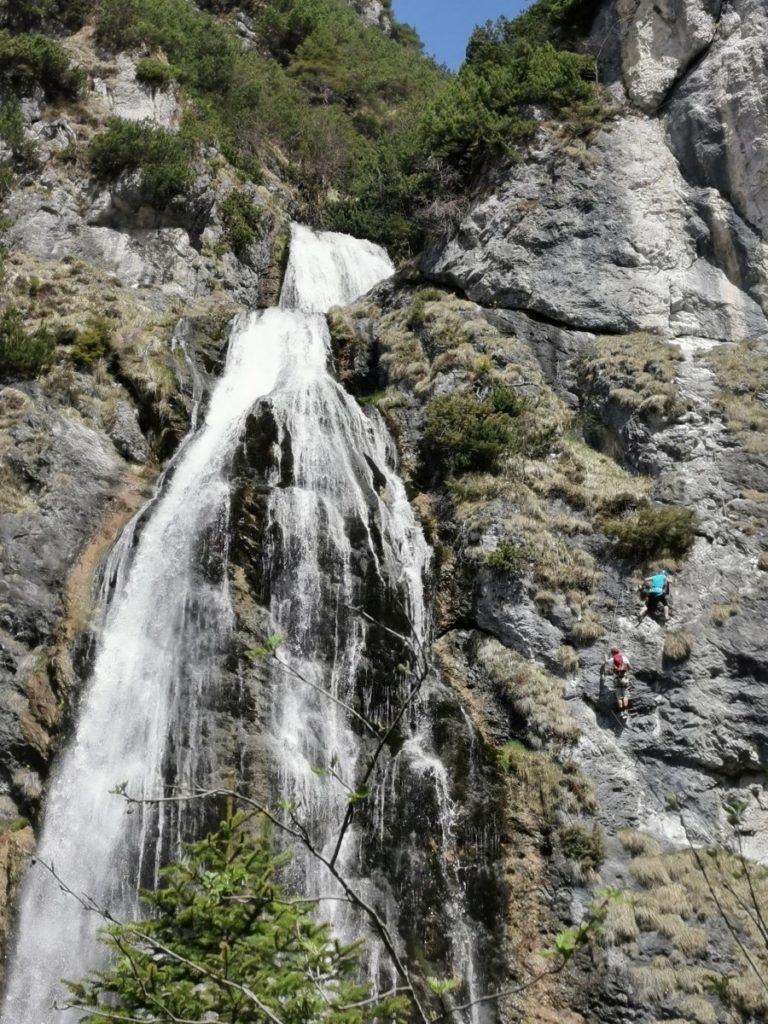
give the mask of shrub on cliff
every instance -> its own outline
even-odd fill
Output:
[[[0,24],[16,32],[25,32],[37,30],[46,25],[60,26],[73,31],[80,28],[92,7],[90,0],[0,0]]]
[[[88,152],[91,165],[96,174],[113,179],[125,170],[140,170],[144,187],[152,200],[160,204],[187,190],[194,180],[188,143],[182,137],[147,122],[139,123],[112,117],[106,130],[92,140]]]
[[[568,5],[544,0],[514,22],[503,17],[476,29],[468,46],[466,60],[459,72],[425,114],[422,127],[425,144],[431,152],[462,168],[479,167],[488,156],[517,156],[516,147],[530,138],[538,125],[530,110],[534,106],[543,106],[557,116],[566,117],[578,108],[579,117],[598,114],[602,106],[594,88],[595,64],[591,55],[556,48],[553,42],[557,37],[553,7]]]
[[[680,506],[649,505],[623,518],[605,520],[601,524],[607,535],[615,540],[615,552],[620,558],[643,563],[666,556],[677,558],[683,557],[691,547],[695,539],[696,515],[693,510]]]
[[[139,61],[136,67],[136,80],[153,88],[163,88],[176,78],[176,71],[171,65],[155,58],[148,57]]]
[[[584,871],[591,872],[597,872],[604,861],[606,853],[602,831],[598,825],[589,830],[577,824],[562,827],[558,834],[562,850],[566,857],[579,864]]]
[[[424,442],[426,456],[435,456],[447,471],[458,473],[474,470],[496,470],[502,456],[511,448],[514,435],[513,419],[508,413],[499,411],[491,398],[480,401],[468,394],[452,394],[433,399],[427,404],[425,412]]]
[[[55,343],[51,334],[43,328],[31,332],[25,329],[21,313],[16,307],[8,306],[0,316],[0,380],[8,380],[34,378],[51,363],[55,348]]]
[[[41,87],[49,100],[61,97],[74,98],[79,94],[84,78],[82,70],[72,65],[64,48],[54,40],[42,35],[31,33],[12,35],[8,30],[0,30],[0,86],[22,95],[28,94],[37,87]]]
[[[267,225],[268,215],[263,208],[254,204],[245,193],[233,190],[221,203],[221,217],[226,237],[235,255],[242,260],[247,259],[250,246],[261,238]]]
[[[162,871],[163,887],[142,894],[147,921],[109,925],[103,936],[115,957],[108,967],[80,983],[70,985],[70,1005],[81,1012],[83,1021],[111,1024],[128,1020],[215,1020],[225,1024],[245,1024],[278,1020],[284,1024],[364,1024],[385,1019],[395,1024],[406,1019],[405,1002],[401,997],[372,997],[369,985],[356,983],[360,970],[360,946],[341,944],[331,936],[329,926],[312,918],[313,902],[287,899],[275,876],[288,857],[273,855],[269,833],[250,834],[244,815],[223,820],[217,830],[203,840],[187,846],[182,858]]]

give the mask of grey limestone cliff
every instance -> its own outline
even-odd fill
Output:
[[[511,167],[421,261],[425,277],[471,301],[403,284],[352,312],[336,333],[339,368],[349,387],[373,396],[392,423],[426,523],[431,523],[443,562],[440,647],[445,664],[492,744],[514,737],[535,748],[542,734],[555,750],[564,738],[529,702],[543,699],[542,671],[562,680],[562,696],[580,737],[568,753],[594,785],[594,816],[606,839],[602,881],[639,888],[637,913],[609,932],[603,984],[565,1003],[589,1020],[616,1021],[762,1019],[760,996],[735,994],[727,1009],[685,981],[705,962],[646,908],[658,885],[674,884],[663,857],[684,856],[690,844],[732,841],[728,804],[740,801],[739,848],[756,862],[768,862],[765,792],[768,656],[763,625],[768,614],[765,410],[768,357],[768,234],[766,226],[768,47],[765,4],[748,1],[648,4],[618,0],[599,11],[591,37],[614,112],[586,145],[544,125],[524,162]],[[495,479],[469,475],[441,491],[424,467],[424,408],[430,399],[467,388],[486,396],[490,379],[550,386],[573,414],[580,450],[566,433],[549,453],[508,467]],[[650,501],[652,506],[695,510],[695,535],[688,554],[674,561],[673,616],[666,626],[643,616],[636,585],[649,560],[618,550],[606,529],[616,518],[630,520]],[[630,718],[624,723],[599,669],[610,643],[619,643],[635,667]],[[680,929],[699,927],[718,964],[736,964],[722,920],[700,908],[697,922],[674,908]],[[488,638],[502,643],[513,679],[528,681],[528,694],[508,706]],[[589,899],[574,879],[562,885],[559,913],[578,921]],[[672,957],[672,974],[655,990],[659,955]],[[559,415],[538,390],[539,415],[552,424]],[[527,1006],[522,1020],[547,1020],[545,1008]],[[592,461],[607,454],[622,481]],[[656,881],[644,875],[650,857],[660,857]]]

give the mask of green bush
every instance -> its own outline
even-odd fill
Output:
[[[101,318],[96,318],[85,331],[78,334],[72,344],[69,354],[70,360],[80,369],[89,369],[98,361],[108,356],[112,350],[112,334],[111,327],[107,321]]]
[[[453,394],[432,399],[426,406],[425,417],[424,440],[428,453],[436,455],[446,470],[459,473],[474,470],[495,470],[502,456],[510,449],[513,439],[513,420],[508,414],[497,411],[489,398],[481,402],[472,396],[464,394]]]
[[[510,43],[500,40],[494,53],[485,53],[482,59],[468,60],[424,115],[422,129],[425,146],[436,155],[462,168],[479,167],[488,156],[517,157],[516,147],[530,139],[536,130],[536,124],[528,110],[532,105],[543,105],[559,116],[566,116],[569,110],[594,98],[594,89],[586,77],[594,77],[594,61],[592,56],[557,50],[549,41],[539,45],[515,40]]]
[[[163,88],[176,78],[175,69],[170,65],[155,58],[144,58],[137,63],[136,70],[136,77],[139,82],[157,88]]]
[[[524,571],[531,559],[531,553],[526,547],[502,540],[494,551],[488,554],[485,559],[486,564],[493,569],[510,573],[516,573]]]
[[[468,43],[466,59],[468,63],[483,63],[498,53],[499,47],[523,40],[533,44],[552,43],[556,45],[566,45],[589,30],[590,24],[600,7],[600,0],[539,0],[512,21],[503,17],[476,27]]]
[[[520,393],[518,389],[502,384],[496,384],[492,385],[490,397],[493,405],[496,410],[514,417],[520,415],[526,408],[528,404],[526,400]]]
[[[598,826],[591,830],[578,825],[565,826],[559,830],[559,838],[562,851],[567,858],[576,862],[586,871],[598,871],[605,858],[605,845],[602,833]]]
[[[112,117],[106,130],[93,138],[88,150],[88,157],[95,173],[107,178],[115,178],[125,170],[140,170],[144,187],[153,201],[161,205],[174,196],[186,192],[193,182],[194,175],[187,141],[178,135],[147,122],[134,122]]]
[[[645,562],[666,556],[674,558],[683,557],[694,543],[697,518],[693,510],[681,506],[651,505],[621,519],[611,519],[601,523],[607,535],[615,540],[615,552],[621,558],[638,562]]]
[[[43,328],[30,332],[25,329],[20,311],[15,307],[8,305],[0,317],[0,379],[6,380],[34,378],[51,363],[55,349],[55,343],[51,334]]]
[[[74,31],[80,28],[92,8],[91,0],[0,0],[0,21],[14,32],[27,32],[39,29],[45,24],[53,24]]]
[[[254,204],[244,192],[232,191],[221,203],[221,216],[226,237],[233,252],[241,260],[247,260],[250,246],[262,237],[267,224],[268,216],[263,208]]]
[[[35,144],[28,140],[25,135],[23,114],[18,99],[12,97],[0,106],[0,138],[11,149],[14,159],[21,162],[28,162],[32,160],[35,154]]]
[[[16,175],[12,168],[6,163],[0,163],[0,199],[6,198],[13,188],[16,181]],[[0,226],[0,230],[4,229]]]
[[[33,33],[13,36],[8,30],[0,30],[0,85],[20,95],[26,95],[39,85],[49,100],[60,97],[76,98],[82,88],[84,75],[81,69],[73,66],[64,48],[56,41],[45,36]]]

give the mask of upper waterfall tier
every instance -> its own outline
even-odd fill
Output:
[[[292,225],[290,256],[281,292],[280,305],[282,309],[297,309],[307,313],[324,313],[333,306],[348,304],[394,273],[394,268],[385,251],[375,244],[336,233],[326,232],[318,233],[299,225]]]

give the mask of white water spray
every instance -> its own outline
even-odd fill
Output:
[[[200,720],[207,690],[215,687],[233,622],[226,571],[207,579],[199,564],[201,548],[220,543],[226,552],[230,490],[227,472],[246,417],[256,401],[291,374],[296,338],[307,330],[303,314],[275,309],[239,319],[234,326],[224,375],[214,391],[203,426],[187,442],[153,507],[138,516],[114,551],[106,575],[117,590],[105,615],[92,675],[84,692],[76,733],[59,764],[49,790],[38,858],[50,864],[70,889],[120,918],[135,914],[138,883],[156,875],[156,851],[174,848],[176,836],[163,835],[178,817],[147,809],[127,816],[125,800],[109,791],[121,782],[136,797],[154,797],[163,792],[169,771],[178,790],[190,790],[206,767]],[[60,978],[78,980],[102,961],[104,955],[96,937],[101,918],[82,909],[39,864],[31,868],[25,884],[2,1018],[4,1024],[52,1024],[77,1017],[51,1008],[66,995]],[[351,301],[391,273],[391,264],[378,247],[339,235],[316,236],[302,228],[294,230],[294,247],[312,247],[310,289],[302,294],[303,274],[289,273],[285,301],[315,310]]]
[[[328,373],[330,340],[322,311],[351,301],[391,273],[393,267],[379,247],[344,236],[295,227],[280,308],[240,318],[233,327],[225,372],[212,396],[204,423],[186,438],[152,502],[127,526],[106,567],[99,636],[92,675],[83,693],[76,734],[58,764],[49,791],[39,854],[73,891],[122,919],[136,915],[138,884],[152,884],[163,858],[176,850],[185,822],[177,804],[141,806],[128,816],[124,799],[108,791],[121,782],[132,796],[154,798],[172,788],[183,793],[205,782],[213,767],[205,736],[205,712],[220,684],[235,625],[227,578],[232,461],[253,404],[266,398],[277,429],[264,543],[274,630],[288,634],[285,656],[296,670],[335,697],[368,712],[366,683],[377,678],[377,667],[369,664],[371,623],[353,610],[374,595],[383,610],[401,610],[400,625],[425,649],[430,641],[424,587],[430,554],[396,470],[392,443],[378,414],[367,416]],[[277,670],[273,675],[273,711],[269,731],[277,795],[295,800],[319,845],[330,852],[347,802],[343,788],[312,771],[334,757],[340,773],[352,781],[365,756],[360,737],[341,706]],[[2,1018],[3,1024],[69,1024],[76,1016],[51,1009],[66,996],[60,978],[79,979],[104,961],[96,936],[101,918],[80,908],[39,865],[26,878]],[[399,792],[414,783],[429,788],[436,819],[427,825],[448,860],[455,861],[455,815],[447,772],[431,750],[427,726],[415,708],[402,752],[378,773],[372,810],[381,854]],[[345,874],[396,923],[399,902],[379,870],[375,880],[366,874],[366,833],[352,828],[343,842],[339,862]],[[453,958],[476,996],[470,934],[458,882],[448,878]],[[310,858],[304,858],[302,886],[309,895],[329,891],[328,878]],[[332,924],[346,938],[359,938],[361,921],[336,911]],[[376,975],[377,945],[371,942],[371,970]]]

